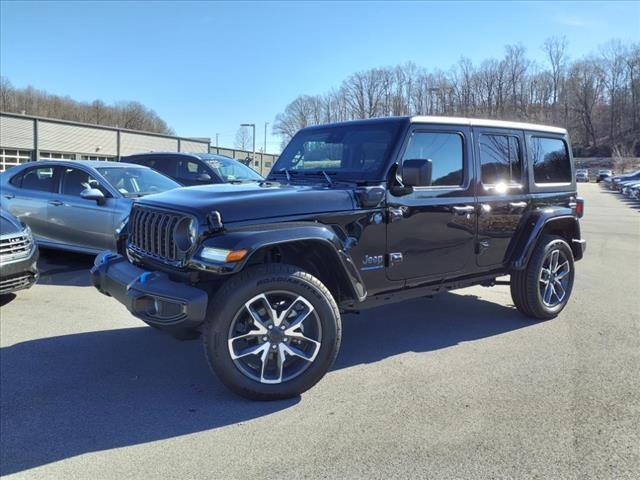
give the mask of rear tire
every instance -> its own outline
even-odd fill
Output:
[[[551,235],[545,235],[541,239],[535,249],[525,269],[512,272],[510,286],[512,299],[517,309],[526,316],[541,320],[546,320],[556,317],[564,308],[568,302],[572,291],[574,280],[574,259],[571,249],[563,237]]]
[[[284,264],[266,264],[251,267],[227,281],[210,301],[208,312],[202,335],[206,358],[212,370],[227,387],[239,395],[254,400],[274,400],[295,397],[315,385],[331,367],[339,350],[341,334],[341,322],[339,310],[330,292],[319,280],[298,267]]]

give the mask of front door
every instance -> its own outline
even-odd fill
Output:
[[[85,248],[93,251],[113,249],[115,241],[114,231],[116,227],[117,201],[106,188],[87,172],[81,169],[63,166],[60,173],[59,188],[53,196],[48,209],[51,224],[50,231],[50,239],[57,243],[81,249]],[[81,192],[88,188],[98,188],[105,194],[105,202],[99,205],[95,200],[85,199],[80,196]]]
[[[522,131],[500,129],[474,128],[474,135],[477,145],[476,153],[480,184],[477,191],[478,203],[478,251],[477,262],[479,267],[500,267],[506,260],[506,254],[523,215],[529,207],[529,197],[527,189],[526,172],[524,165],[524,136]]]
[[[474,263],[474,245],[476,230],[476,205],[473,180],[472,143],[471,133],[469,127],[418,125],[409,132],[400,161],[411,159],[429,159],[432,163],[432,186],[415,187],[411,193],[400,195],[388,194],[387,203],[388,212],[387,228],[388,250],[387,275],[390,280],[414,279],[416,282],[455,276],[457,272],[467,271]]]

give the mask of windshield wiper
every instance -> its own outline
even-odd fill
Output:
[[[329,187],[332,187],[333,185],[333,183],[331,179],[327,173],[323,170],[321,172],[324,176],[327,181]]]

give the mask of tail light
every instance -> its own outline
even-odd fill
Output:
[[[584,199],[580,197],[577,197],[575,205],[575,212],[578,218],[582,218],[584,214]]]

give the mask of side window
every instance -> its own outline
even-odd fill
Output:
[[[567,146],[563,140],[555,138],[537,137],[531,137],[531,152],[534,175],[534,180],[536,184],[552,183],[571,183],[571,170],[570,159]]]
[[[176,175],[181,178],[194,178],[197,174],[202,173],[206,173],[204,169],[197,162],[185,160],[179,160],[177,163],[177,170]]]
[[[430,159],[432,162],[432,186],[460,186],[463,182],[463,139],[461,135],[456,133],[426,132],[415,132],[412,135],[402,160],[415,159]]]
[[[50,166],[45,167],[38,167],[29,169],[23,174],[22,179],[21,188],[29,190],[48,192],[52,192],[54,185],[54,168]]]
[[[105,196],[108,196],[108,191],[101,186],[98,181],[85,171],[74,168],[64,168],[62,175],[60,186],[60,193],[64,195],[78,196],[79,198],[81,192],[89,188],[95,188],[101,190]]]
[[[488,134],[481,134],[479,144],[481,168],[481,180],[484,185],[509,184],[521,184],[522,178],[522,159],[520,146],[518,138],[513,136]]]
[[[18,188],[21,188],[22,179],[24,175],[24,172],[22,172],[18,174],[13,176],[9,181],[10,184]]]

